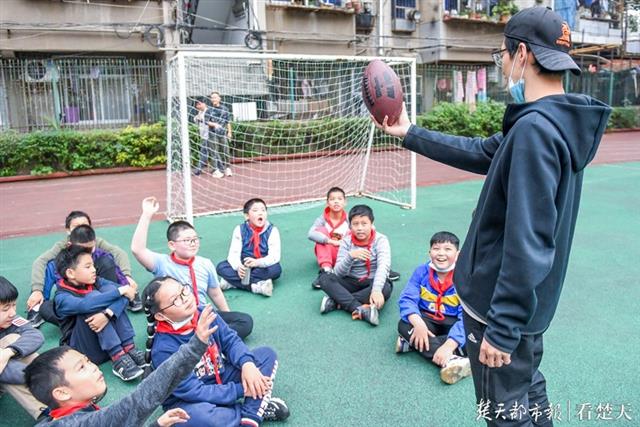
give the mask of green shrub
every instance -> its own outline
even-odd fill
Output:
[[[476,108],[473,113],[469,111],[469,105],[462,103],[451,103],[445,102],[439,103],[428,113],[417,118],[417,124],[432,130],[463,136],[481,136],[486,137],[502,130],[502,120],[506,106],[502,103],[490,101],[489,102],[476,104]]]
[[[610,129],[615,129],[640,128],[640,107],[614,107],[607,126]]]

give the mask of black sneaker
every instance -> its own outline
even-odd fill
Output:
[[[134,361],[128,353],[121,356],[117,361],[113,362],[112,369],[113,374],[120,378],[124,381],[130,381],[142,376],[144,372]]]
[[[338,307],[335,301],[330,297],[326,295],[325,295],[322,300],[321,302],[320,311],[321,314],[325,314],[330,312],[336,310]]]
[[[132,312],[138,312],[142,310],[143,306],[139,293],[136,292],[136,293],[133,300],[129,302],[127,309]]]
[[[396,272],[397,271],[390,270],[389,272],[388,279],[393,282],[398,281],[400,278],[400,273]]]
[[[45,321],[42,317],[39,311],[31,310],[29,310],[27,314],[27,321],[29,321],[34,328],[39,328]]]
[[[271,397],[264,411],[263,421],[284,421],[289,417],[290,413],[289,409],[285,402],[281,399],[276,397]]]
[[[369,322],[371,325],[376,326],[379,324],[378,308],[374,305],[365,304],[360,306],[352,312],[352,320],[363,320]]]
[[[143,368],[147,365],[145,357],[145,352],[136,348],[134,348],[127,353],[135,363],[139,367]]]
[[[328,272],[323,269],[321,269],[318,274],[317,278],[312,282],[312,288],[317,290],[321,289],[321,283],[320,285],[322,275],[327,273]]]

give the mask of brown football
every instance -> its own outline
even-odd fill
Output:
[[[377,59],[370,62],[364,70],[362,80],[362,95],[365,105],[369,111],[379,123],[383,122],[385,116],[388,116],[388,124],[393,125],[398,119],[402,111],[403,101],[403,95],[402,86],[400,80],[392,68],[383,61]]]

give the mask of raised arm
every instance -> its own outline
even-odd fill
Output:
[[[152,271],[155,266],[155,260],[154,253],[147,248],[147,236],[150,223],[153,216],[159,209],[159,203],[155,197],[147,197],[142,202],[142,213],[132,239],[131,245],[131,249],[134,256],[147,270]]]

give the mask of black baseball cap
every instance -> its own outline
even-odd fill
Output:
[[[572,47],[570,27],[557,13],[547,7],[530,7],[522,10],[514,15],[508,22],[504,32],[504,36],[528,43],[537,62],[546,69],[553,71],[563,71],[568,70],[577,75],[581,74],[581,70],[568,53]]]

